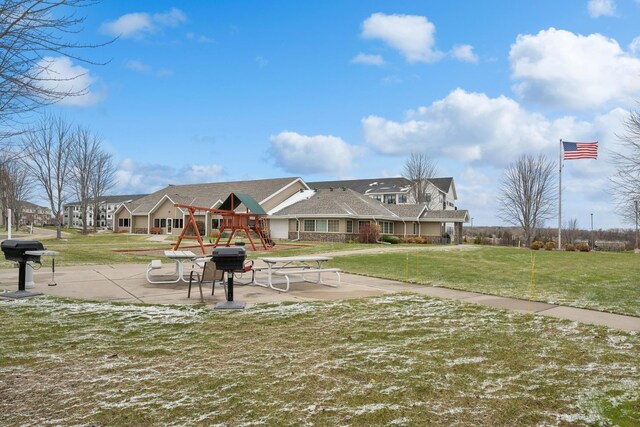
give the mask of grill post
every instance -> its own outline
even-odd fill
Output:
[[[42,253],[47,252],[41,242],[37,241],[33,241],[13,240],[9,239],[2,242],[0,246],[7,260],[17,262],[19,267],[18,282],[18,291],[14,292],[8,292],[0,294],[0,298],[8,298],[15,299],[31,297],[43,294],[39,292],[30,292],[26,290],[27,268],[27,262],[40,262]]]
[[[242,270],[244,262],[246,257],[246,253],[243,247],[222,247],[214,249],[212,256],[212,259],[215,264],[217,269],[225,271],[227,275],[227,301],[216,304],[215,309],[244,309],[246,304],[245,302],[234,301],[233,278],[234,270]]]

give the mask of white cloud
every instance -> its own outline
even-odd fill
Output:
[[[214,165],[191,165],[188,170],[185,171],[185,176],[187,179],[188,183],[202,183],[213,182],[218,181],[224,170],[223,165],[212,164]]]
[[[192,32],[190,32],[186,34],[187,38],[187,39],[201,43],[212,44],[216,43],[216,40],[204,35],[198,35]]]
[[[126,62],[125,65],[127,68],[139,73],[146,74],[152,74],[158,77],[167,77],[173,75],[173,71],[169,69],[163,68],[156,70],[151,66],[139,60],[135,59]]]
[[[390,155],[406,155],[415,151],[426,152],[436,158],[440,157],[476,164],[486,164],[501,168],[522,153],[553,152],[552,147],[556,147],[560,138],[567,138],[569,134],[574,138],[592,138],[593,127],[587,123],[577,121],[571,117],[564,117],[552,121],[539,114],[526,111],[514,100],[503,96],[491,98],[481,93],[469,93],[461,89],[456,89],[445,98],[434,102],[429,107],[422,107],[407,112],[405,120],[400,122],[377,116],[369,116],[362,119],[365,144],[380,153]]]
[[[435,48],[435,26],[425,16],[405,15],[387,15],[380,13],[374,13],[362,23],[362,37],[369,39],[379,39],[391,47],[400,51],[409,62],[436,62],[444,55]]]
[[[596,18],[602,16],[614,16],[615,14],[616,6],[614,0],[589,0],[588,3],[587,8],[590,16]]]
[[[354,63],[368,65],[381,66],[385,64],[384,58],[380,55],[368,54],[360,53],[354,57],[351,61],[351,63]]]
[[[225,169],[220,165],[192,165],[179,168],[175,168],[165,165],[139,163],[129,157],[119,163],[116,173],[116,190],[121,193],[125,194],[140,193],[150,193],[165,187],[170,184],[176,184],[180,185],[185,184],[215,182],[219,181]]]
[[[341,175],[349,172],[354,158],[358,151],[357,147],[352,147],[339,137],[328,135],[320,135],[308,136],[289,131],[285,131],[270,137],[272,151],[276,164],[287,172],[304,174],[327,173]]]
[[[567,31],[551,28],[534,35],[519,35],[515,43],[511,46],[510,57],[513,79],[521,81],[514,86],[514,91],[524,99],[555,107],[582,109],[603,107],[612,102],[619,102],[629,104],[640,95],[640,59],[626,54],[615,40],[607,38],[599,34],[592,34],[588,36],[578,35]]]
[[[256,62],[260,68],[262,68],[266,67],[269,63],[268,59],[263,56],[257,56],[255,59]]]
[[[139,60],[130,60],[125,63],[127,68],[137,72],[144,73],[151,73],[152,71],[152,67],[146,64]]]
[[[123,15],[115,20],[103,23],[100,28],[101,32],[117,37],[128,38],[142,38],[146,35],[155,33],[159,31],[164,27],[176,27],[187,21],[186,14],[177,8],[173,8],[166,12],[153,14],[145,13],[131,13]]]
[[[638,36],[633,39],[629,46],[629,51],[633,54],[637,56],[640,52],[640,36]]]
[[[36,72],[39,80],[39,85],[44,89],[60,93],[75,93],[80,95],[71,95],[64,98],[57,103],[60,105],[64,105],[85,107],[95,105],[106,96],[106,94],[97,92],[91,86],[96,84],[98,79],[92,76],[89,70],[79,65],[74,65],[70,59],[66,57],[44,57],[38,63]]]
[[[478,57],[473,51],[473,46],[466,44],[464,45],[458,45],[453,47],[451,54],[453,57],[461,61],[467,62],[478,63]]]

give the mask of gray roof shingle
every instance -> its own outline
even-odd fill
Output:
[[[176,203],[212,208],[216,203],[224,201],[232,192],[245,193],[260,203],[289,184],[300,178],[297,177],[280,178],[246,181],[224,182],[182,185],[171,185],[125,205],[135,215],[147,215],[166,194],[175,204]]]
[[[411,186],[411,181],[403,177],[394,177],[390,178],[361,179],[353,180],[329,181],[308,182],[309,188],[323,189],[327,189],[331,188],[338,189],[345,187],[353,190],[361,194],[401,193],[407,193]]]
[[[281,210],[273,214],[274,217],[283,216],[301,216],[314,217],[321,216],[352,217],[397,219],[397,216],[383,204],[369,197],[347,188],[343,190],[342,188],[333,190],[327,189],[319,189],[307,199],[300,201]]]

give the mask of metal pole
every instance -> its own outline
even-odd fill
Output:
[[[559,184],[558,189],[559,193],[558,214],[558,248],[560,249],[562,248],[561,239],[561,233],[562,211],[562,156],[563,148],[562,139],[560,139],[559,152]]]
[[[11,209],[7,209],[7,216],[8,214],[7,221],[7,238],[10,239],[12,238],[12,229],[11,231],[12,225],[12,211]]]
[[[595,249],[595,241],[593,235],[593,213],[591,213],[591,245],[592,249]]]
[[[635,226],[636,230],[635,237],[636,237],[635,242],[635,249],[638,250],[639,248],[638,226],[639,202],[638,200],[635,200]]]

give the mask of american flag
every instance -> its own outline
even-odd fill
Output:
[[[598,142],[567,142],[563,141],[564,155],[564,160],[568,160],[581,159],[585,158],[588,159],[597,159],[598,151]]]

